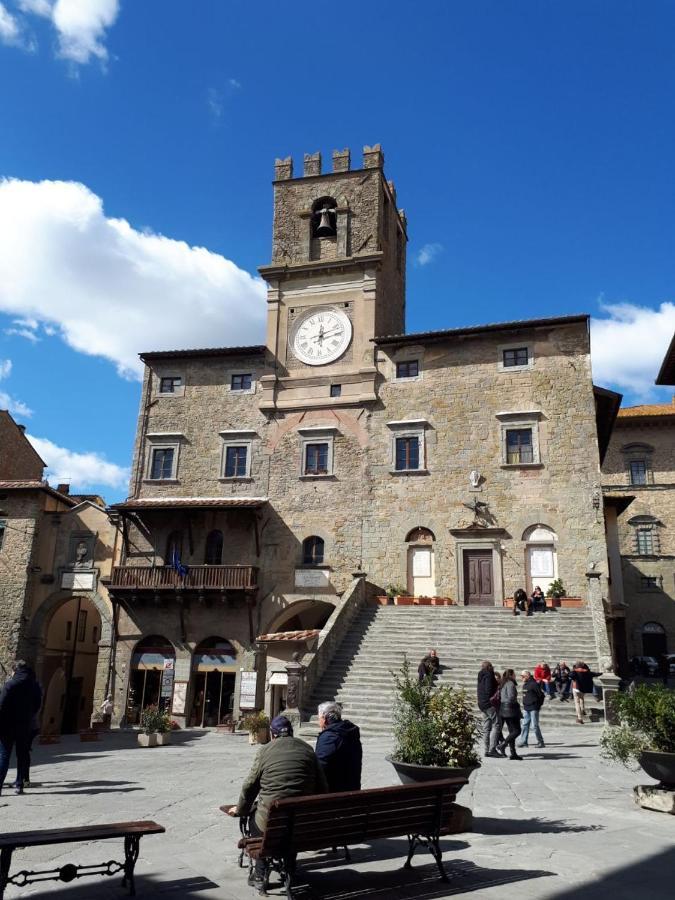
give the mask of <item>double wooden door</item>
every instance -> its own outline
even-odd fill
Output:
[[[464,583],[465,603],[473,605],[494,605],[494,589],[492,555],[492,550],[465,550],[463,554],[464,566]]]

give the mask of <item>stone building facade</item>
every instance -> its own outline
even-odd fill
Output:
[[[117,671],[126,673],[116,693],[116,718],[134,721],[149,698],[165,703],[180,724],[214,724],[260,703],[269,683],[257,638],[286,632],[299,649],[310,645],[360,579],[376,594],[392,586],[419,596],[450,598],[457,604],[499,605],[517,589],[562,580],[568,594],[596,610],[596,638],[601,658],[609,654],[602,602],[611,603],[601,489],[600,462],[620,397],[592,386],[587,315],[571,316],[405,335],[405,220],[392,183],[385,178],[383,153],[378,146],[364,149],[362,168],[352,169],[348,151],[334,152],[332,172],[323,174],[319,155],[305,156],[303,176],[293,177],[292,160],[276,163],[272,262],[260,270],[268,283],[268,326],[265,346],[147,353],[129,499],[114,508],[121,529],[120,556],[109,583],[118,621]]]
[[[624,499],[628,510],[620,517],[618,532],[624,608],[618,638],[623,644],[625,661],[634,656],[652,656],[658,660],[665,653],[675,653],[675,397],[671,403],[643,405],[621,409],[617,417],[608,452],[603,465],[603,489],[607,496]],[[675,380],[674,338],[657,383],[673,385]]]
[[[25,657],[33,664],[44,692],[42,723],[44,732],[73,732],[87,727],[112,683],[112,607],[101,580],[110,575],[117,531],[106,512],[102,498],[70,495],[67,484],[52,488],[42,478],[44,464],[9,413],[0,410],[0,683],[5,681],[16,658]]]

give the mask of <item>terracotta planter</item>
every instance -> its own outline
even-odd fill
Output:
[[[146,734],[141,732],[137,735],[137,739],[139,746],[144,747],[156,747],[158,743],[157,739],[158,735],[156,733]]]
[[[396,606],[409,606],[414,604],[414,598],[407,596],[398,596],[393,599]]]
[[[577,608],[585,606],[585,601],[581,598],[564,597],[559,599],[559,605],[565,608]]]
[[[442,606],[447,605],[446,598],[435,597],[431,599],[431,605],[436,606]]]
[[[432,602],[432,598],[428,597],[420,597],[415,599],[414,604],[422,606],[430,606]]]
[[[399,761],[390,756],[386,756],[387,761],[394,767],[402,784],[422,783],[456,777],[464,777],[468,778],[475,769],[480,768],[480,764],[464,768],[429,766],[405,763]]]
[[[231,734],[234,733],[235,727],[234,723],[229,723],[231,724],[226,724],[217,726],[217,732],[223,734],[227,733]]]
[[[269,742],[269,731],[266,725],[265,727],[261,728],[256,732],[249,732],[249,744],[253,745],[260,744],[265,744]]]
[[[171,743],[171,732],[164,732],[156,734],[157,740],[157,746],[165,746]]]
[[[371,604],[378,606],[383,606],[392,605],[393,601],[392,599],[385,595],[383,596],[378,596],[371,600]]]
[[[639,759],[639,763],[646,774],[660,782],[659,786],[668,790],[675,790],[675,753],[667,753],[649,750],[642,753]]]
[[[92,742],[99,741],[99,735],[97,731],[91,730],[86,731],[81,731],[79,735],[81,742]]]

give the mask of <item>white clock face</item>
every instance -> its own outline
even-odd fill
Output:
[[[291,348],[295,356],[307,365],[322,365],[335,361],[346,351],[352,336],[352,327],[350,319],[343,311],[333,308],[319,308],[303,314],[294,325],[291,337]]]

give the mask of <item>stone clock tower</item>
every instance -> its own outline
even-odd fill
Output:
[[[303,177],[294,178],[292,159],[277,160],[275,167],[273,243],[272,263],[259,271],[268,283],[267,345],[274,361],[274,372],[262,377],[262,409],[293,410],[350,406],[376,399],[373,337],[403,333],[405,322],[405,279],[406,221],[403,212],[397,209],[393,183],[386,181],[383,170],[384,156],[379,145],[363,148],[363,168],[351,170],[349,150],[333,152],[333,172],[321,174],[321,154],[305,155]]]

